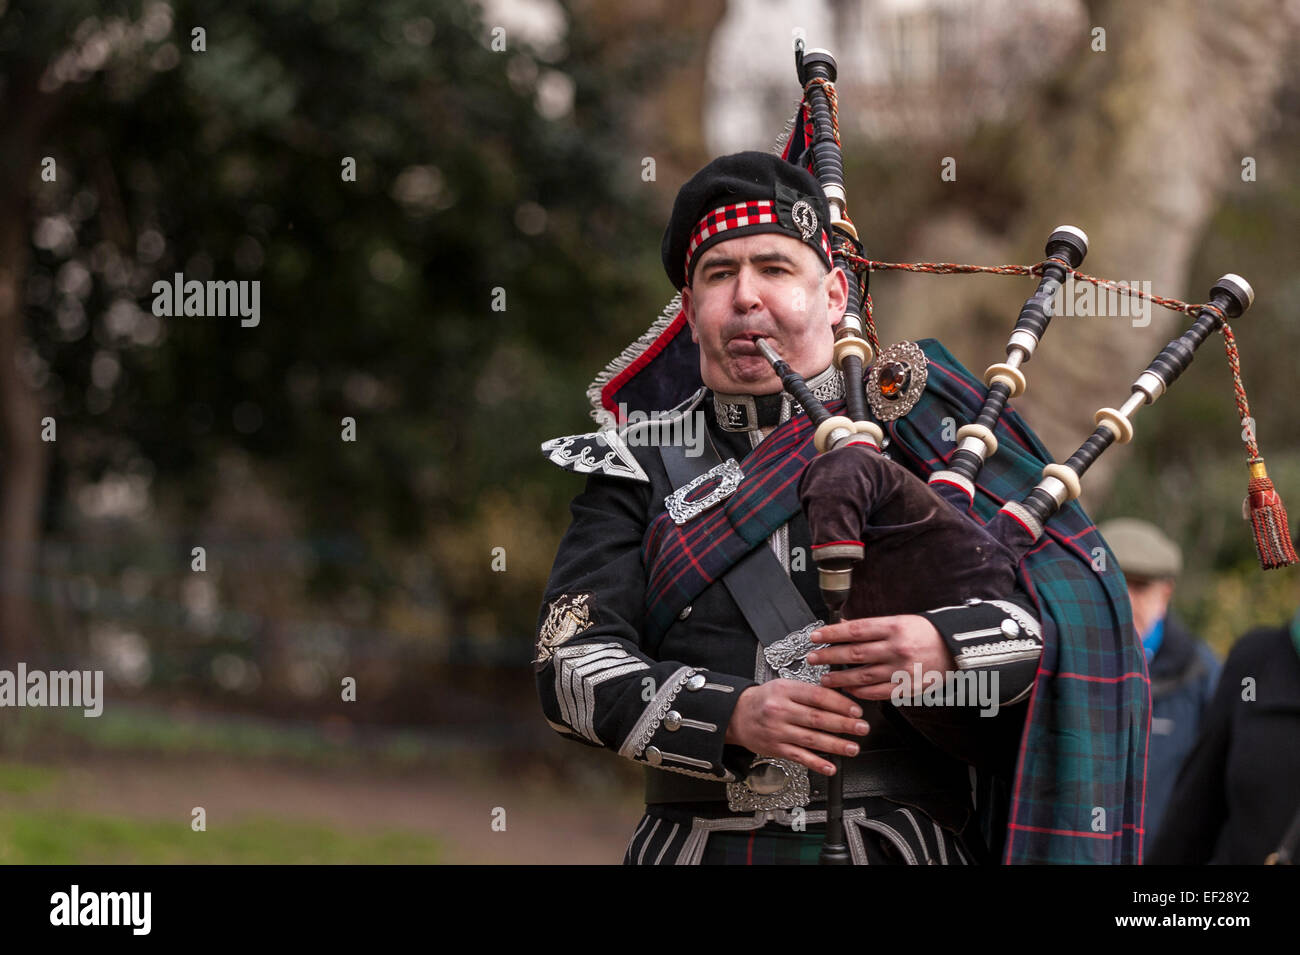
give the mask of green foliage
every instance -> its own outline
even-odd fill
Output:
[[[582,419],[581,384],[658,310],[663,281],[628,269],[625,258],[650,232],[637,165],[619,149],[628,121],[618,99],[654,62],[658,46],[648,43],[639,61],[602,64],[580,17],[569,17],[564,44],[539,52],[512,36],[505,52],[492,52],[476,6],[463,2],[337,0],[302,3],[176,1],[166,17],[153,4],[9,4],[0,18],[0,47],[14,58],[10,78],[43,76],[60,56],[84,65],[36,103],[3,102],[10,119],[39,108],[51,116],[43,150],[58,160],[58,182],[44,183],[28,168],[9,186],[30,192],[34,219],[65,222],[75,239],[36,247],[27,295],[32,375],[59,426],[46,530],[68,534],[78,519],[69,490],[110,473],[139,475],[179,528],[202,527],[223,479],[214,463],[232,448],[246,454],[294,511],[293,521],[308,542],[345,536],[360,554],[345,564],[319,553],[309,580],[318,601],[359,585],[378,600],[371,624],[403,590],[395,568],[411,552],[432,551],[434,603],[453,633],[476,618],[494,629],[531,633],[539,578],[513,574],[507,583],[487,574],[489,541],[478,501],[510,499],[522,513],[555,513],[572,486],[544,465],[536,444]],[[153,282],[180,272],[187,278],[260,280],[262,317],[257,328],[241,328],[238,318],[153,318]],[[571,111],[542,115],[538,86],[566,76],[575,84]],[[358,441],[340,441],[342,417],[356,418]],[[206,30],[206,52],[190,50],[190,30]],[[490,309],[495,288],[506,289],[507,311]],[[356,182],[342,180],[344,157],[356,159]],[[444,539],[473,542],[469,550],[443,547]],[[504,582],[506,600],[483,595]]]

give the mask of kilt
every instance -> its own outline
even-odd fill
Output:
[[[623,859],[625,865],[697,864],[710,865],[817,865],[825,831],[825,810],[808,811],[801,826],[789,813],[738,815],[723,811],[711,813],[680,805],[650,805],[633,835]],[[845,835],[854,864],[883,865],[943,864],[968,865],[978,860],[978,852],[958,834],[940,826],[916,807],[901,806],[881,798],[867,798],[845,806]]]

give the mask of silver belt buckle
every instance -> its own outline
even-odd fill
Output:
[[[732,812],[751,812],[807,806],[811,800],[810,776],[807,768],[791,760],[772,757],[756,757],[743,780],[727,784],[728,806]],[[765,647],[764,654],[767,664],[780,678],[794,679],[820,686],[821,676],[830,671],[829,665],[809,665],[806,660],[807,654],[817,647],[809,639],[811,632],[825,625],[820,619]]]
[[[728,806],[732,812],[751,812],[763,810],[791,809],[808,805],[811,798],[808,770],[799,764],[787,759],[768,757],[757,757],[742,781],[727,784]]]

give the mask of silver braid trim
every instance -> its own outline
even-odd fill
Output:
[[[1036,517],[1018,502],[1008,501],[1001,508],[1018,519],[1029,528],[1034,540],[1038,540],[1042,536],[1044,528]]]
[[[725,783],[734,782],[736,777],[728,770],[722,775],[661,764],[652,768],[678,773],[696,778]],[[666,759],[672,754],[665,754]]]
[[[681,297],[679,292],[664,308],[659,317],[634,341],[622,350],[588,385],[586,393],[591,406],[590,416],[602,427],[616,427],[614,416],[601,404],[601,390],[648,349],[671,324],[681,310]]]
[[[1000,599],[990,599],[983,602],[999,607],[1002,610],[1018,624],[1027,635],[1041,643],[1042,635],[1040,622],[1034,617],[1025,612],[1021,607],[1009,601]]]
[[[618,752],[620,756],[634,759],[640,757],[664,719],[685,682],[697,672],[692,667],[681,667],[669,678],[650,702],[624,741]]]
[[[1037,659],[1042,651],[1042,643],[1032,639],[1020,639],[964,647],[956,659],[958,669],[966,669],[974,667],[986,668],[1023,660]]]
[[[832,363],[825,371],[805,381],[814,396],[823,403],[844,398],[845,394],[845,385],[842,373]],[[787,403],[791,408],[793,414],[801,414],[805,413],[801,406],[787,393],[786,398]]]
[[[926,483],[933,484],[939,482],[946,482],[958,486],[965,493],[967,497],[973,500],[975,491],[973,483],[961,474],[951,470],[940,470],[932,473]]]

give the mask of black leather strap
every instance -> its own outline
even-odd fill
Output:
[[[813,622],[817,618],[770,548],[765,544],[755,548],[724,575],[723,581],[756,636],[766,646]],[[721,463],[710,441],[705,443],[702,453],[694,457],[687,457],[684,446],[661,444],[659,450],[669,479],[677,489]]]
[[[871,750],[859,757],[845,762],[844,797],[849,798],[872,796],[937,793],[961,793],[970,788],[969,773],[964,766],[938,754],[912,749],[887,750]],[[647,804],[726,801],[726,784],[675,773],[658,771],[646,775],[646,800]],[[825,778],[813,773],[813,802],[825,801]]]

